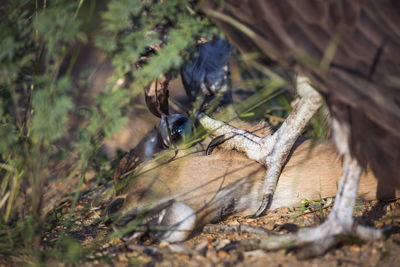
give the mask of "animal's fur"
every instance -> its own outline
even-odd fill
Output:
[[[203,150],[199,144],[197,147],[178,152],[176,156],[170,155],[158,161],[154,161],[136,169],[131,175],[125,178],[120,185],[118,201],[121,205],[121,198],[125,199],[120,209],[127,214],[122,224],[143,212],[157,218],[152,220],[148,223],[157,226],[178,227],[177,231],[168,231],[156,238],[172,241],[181,241],[187,238],[194,229],[209,223],[216,222],[230,215],[252,215],[258,209],[262,194],[263,178],[266,170],[262,165],[247,158],[244,154],[234,151],[220,150],[206,157]],[[315,200],[322,198],[335,196],[338,181],[341,174],[341,162],[332,144],[317,144],[311,148],[311,141],[305,141],[297,146],[284,167],[276,190],[271,209],[287,206],[298,206],[302,199]],[[365,172],[361,180],[358,196],[364,199],[375,199],[377,184],[371,172]]]

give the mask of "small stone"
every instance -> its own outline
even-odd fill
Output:
[[[213,249],[208,249],[206,257],[207,258],[213,262],[219,261],[218,260],[217,255],[215,250]]]
[[[219,258],[223,259],[227,257],[229,254],[226,252],[222,250],[218,251],[218,254],[217,254]]]
[[[168,247],[169,250],[174,253],[185,254],[189,255],[194,253],[194,251],[189,245],[185,244],[169,244]]]
[[[283,208],[281,208],[280,211],[282,213],[289,213],[290,209],[289,211],[289,208],[285,207]]]
[[[304,226],[311,226],[315,224],[315,219],[314,215],[310,214],[306,214],[301,217],[304,219]]]
[[[110,243],[105,243],[102,247],[102,248],[106,248],[110,247]]]
[[[391,205],[387,205],[386,208],[386,213],[390,213],[392,210],[392,206]]]
[[[360,247],[357,245],[351,245],[349,249],[351,251],[356,252],[360,251]]]
[[[113,245],[114,245],[122,243],[121,239],[119,238],[113,238],[109,240],[109,243]]]
[[[164,248],[169,246],[170,245],[169,242],[165,241],[161,241],[159,245],[160,248]]]
[[[198,244],[195,248],[195,249],[200,255],[205,256],[206,254],[209,243],[208,240],[204,240]]]
[[[249,224],[255,221],[255,219],[251,218],[245,218],[244,222],[247,224]]]
[[[237,226],[241,224],[236,220],[233,220],[229,222],[228,221],[228,225]]]
[[[244,256],[247,257],[261,257],[266,255],[267,253],[264,251],[260,249],[256,250],[250,251],[247,252],[244,252]]]
[[[92,236],[87,236],[89,237],[86,237],[82,244],[85,246],[89,245],[93,243],[94,239]]]
[[[139,253],[136,251],[130,251],[132,252],[128,252],[127,255],[126,253],[127,257],[132,258],[130,257],[135,257],[139,256]]]
[[[232,242],[228,239],[224,239],[220,241],[216,247],[216,249],[221,249],[227,245],[231,243]]]
[[[333,204],[334,200],[334,198],[330,197],[328,198],[327,198],[325,203],[324,206],[325,207],[329,206],[329,205]]]
[[[118,261],[123,262],[128,262],[128,259],[125,254],[122,253],[117,256],[118,257]]]

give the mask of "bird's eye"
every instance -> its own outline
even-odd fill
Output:
[[[188,121],[189,120],[185,117],[181,117],[178,119],[172,124],[171,129],[172,142],[174,143],[178,142],[182,140],[186,134],[186,128]]]
[[[179,126],[179,127],[186,123],[188,120],[186,117],[182,117],[178,119],[177,119],[174,124],[175,126]]]
[[[188,118],[180,114],[174,114],[166,117],[170,129],[171,139],[172,143],[175,144],[181,141],[189,136],[192,132],[192,128],[190,125]],[[161,123],[160,124],[159,128],[163,141],[166,146],[169,146],[169,136],[166,124],[166,120],[163,119]]]

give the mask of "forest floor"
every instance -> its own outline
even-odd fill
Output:
[[[63,218],[67,218],[71,203],[69,199],[60,205],[53,221],[49,223],[48,230],[43,239],[44,249],[54,246],[61,234],[71,237],[78,241],[86,253],[78,265],[92,266],[237,266],[293,266],[400,266],[400,233],[393,233],[388,239],[371,243],[348,243],[339,245],[328,251],[325,255],[313,259],[299,260],[295,250],[284,250],[268,252],[259,249],[248,251],[237,245],[238,241],[251,238],[260,238],[264,236],[251,233],[230,231],[220,232],[207,226],[185,242],[172,244],[166,242],[152,243],[148,240],[127,243],[119,237],[112,237],[104,241],[113,231],[104,223],[104,212],[107,202],[99,197],[112,190],[112,185],[100,187],[81,196],[73,213],[69,230],[63,231],[65,227]],[[240,225],[255,230],[265,229],[268,233],[282,234],[295,231],[300,227],[313,226],[320,224],[331,210],[331,205],[323,208],[283,208],[275,211],[271,211],[261,218],[253,219],[238,217],[233,217],[219,223],[219,228],[235,228]],[[355,215],[358,221],[365,225],[380,227],[391,225],[400,228],[400,200],[385,203],[376,201],[358,201],[355,210]],[[58,262],[48,262],[52,265],[64,265]]]
[[[322,206],[312,202],[308,207],[296,208],[283,208],[269,212],[264,216],[256,219],[233,217],[219,223],[214,230],[207,226],[193,235],[190,239],[184,242],[172,244],[166,242],[152,243],[148,240],[126,242],[115,233],[105,222],[105,211],[113,192],[112,181],[100,186],[95,181],[96,175],[91,173],[81,189],[81,194],[72,213],[73,194],[59,195],[62,200],[47,216],[43,227],[41,248],[45,255],[60,251],[62,255],[43,257],[42,264],[52,266],[65,266],[64,258],[74,258],[74,253],[77,255],[75,265],[80,266],[240,266],[375,266],[400,266],[400,232],[394,233],[387,239],[371,243],[349,242],[336,246],[320,257],[304,260],[298,258],[295,250],[283,250],[268,252],[258,249],[246,251],[238,245],[238,241],[247,239],[266,238],[262,235],[235,231],[216,232],[217,227],[227,229],[242,228],[271,234],[283,234],[295,231],[302,227],[318,226],[327,216],[333,204]],[[400,199],[391,202],[365,201],[357,201],[354,213],[358,222],[364,225],[374,226],[379,228],[390,225],[400,229]],[[135,146],[146,133],[155,126],[156,120],[144,112],[129,112],[132,122],[118,135],[116,140],[112,140],[107,143],[111,151],[121,148],[129,149]],[[0,266],[35,265],[34,256],[28,253],[26,257],[20,255],[5,260],[0,258]],[[71,240],[63,256],[63,246],[59,243]],[[68,188],[76,188],[77,180]],[[58,184],[67,188],[65,183]],[[173,93],[180,90],[171,90]]]

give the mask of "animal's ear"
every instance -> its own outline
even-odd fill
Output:
[[[168,86],[171,78],[168,74],[158,79],[149,86],[145,87],[145,98],[146,104],[151,113],[158,117],[161,117],[161,114],[169,115],[169,110],[168,99],[169,95]]]

